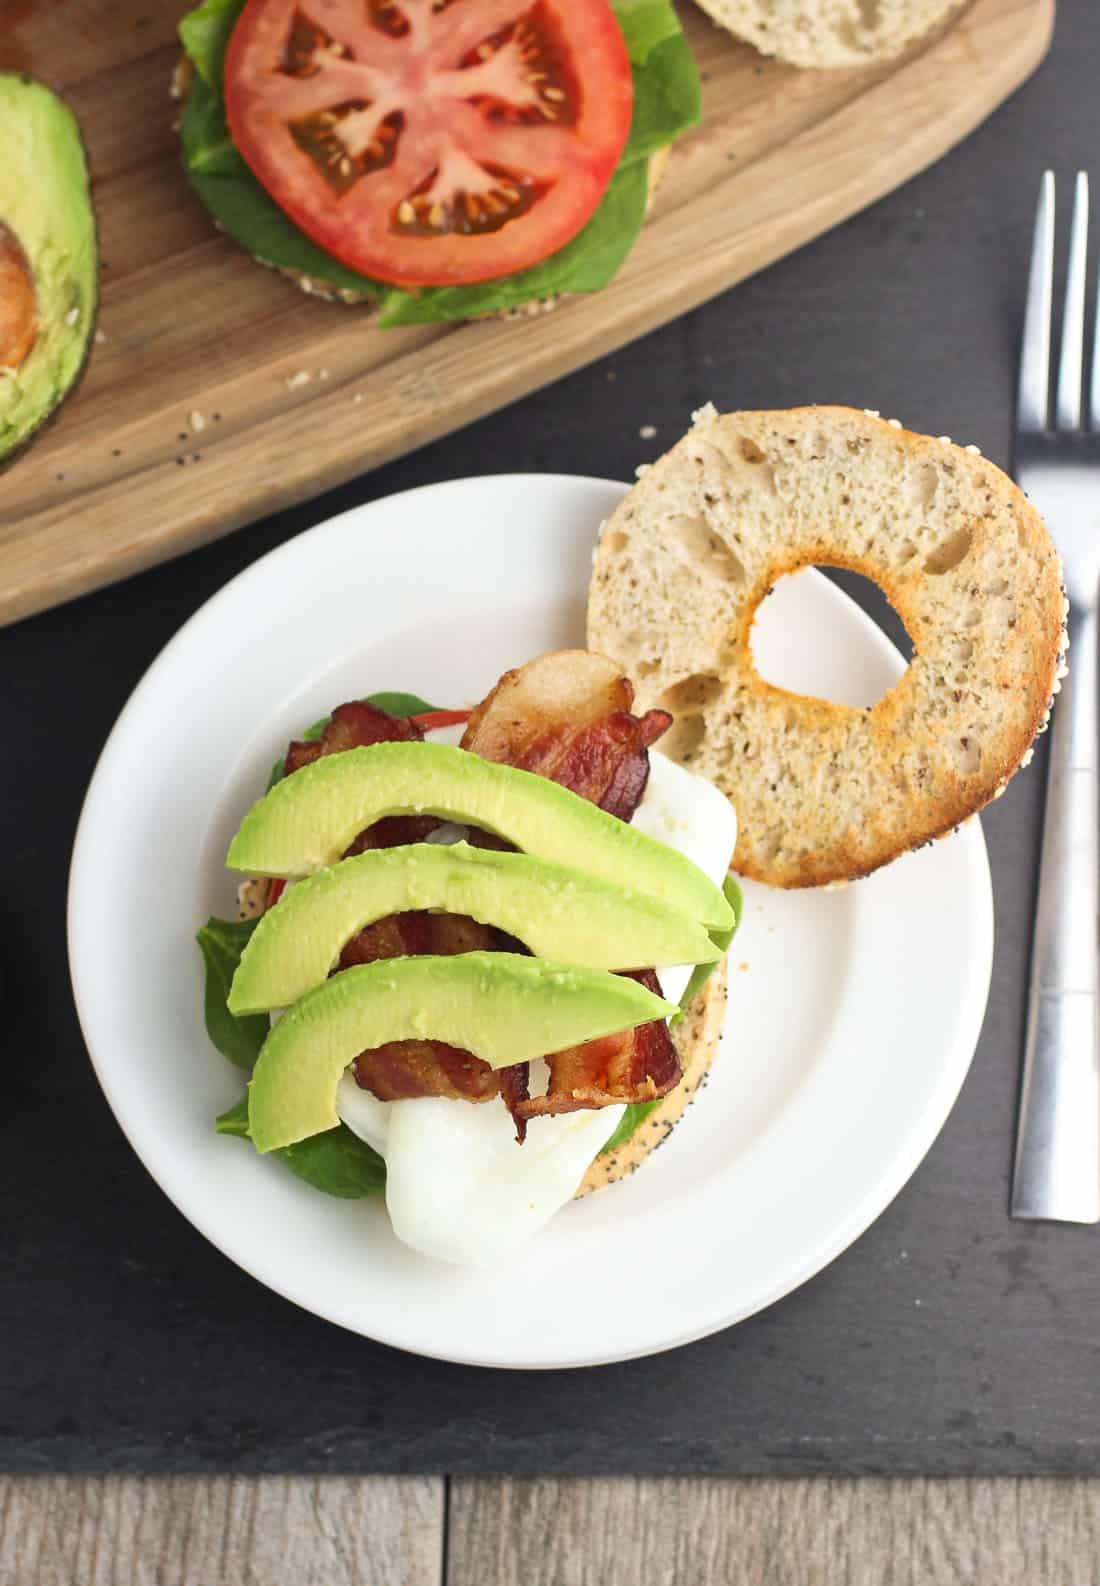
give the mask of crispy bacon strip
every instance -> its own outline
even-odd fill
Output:
[[[357,1084],[384,1101],[429,1096],[438,1096],[479,1102],[493,1099],[500,1091],[498,1075],[487,1063],[468,1052],[437,1040],[414,1040],[390,1043],[364,1051],[355,1060],[353,1066]]]
[[[364,701],[350,701],[336,707],[321,737],[315,741],[291,741],[284,760],[284,774],[289,776],[322,756],[356,747],[391,741],[423,741],[424,733],[414,720],[396,718]]]
[[[641,720],[624,710],[578,730],[565,723],[536,739],[516,763],[520,768],[548,777],[625,821],[631,818],[645,791],[649,773],[648,746],[669,727],[672,718],[663,711],[651,711]]]
[[[630,713],[634,690],[617,666],[603,657],[584,651],[549,654],[504,675],[485,701],[472,712],[461,746],[482,756],[548,777],[624,820],[631,819],[648,781],[648,748],[670,726],[672,717],[662,711],[651,711],[640,719]]]
[[[586,651],[547,654],[505,675],[472,714],[461,744],[475,753],[549,777],[624,820],[630,820],[648,782],[648,748],[672,723],[664,711],[650,711],[641,720],[632,714],[633,687],[611,660]],[[550,1080],[545,1096],[518,1096],[510,1108],[519,1130],[529,1117],[654,1099],[670,1092],[681,1079],[680,1061],[663,1020],[549,1056]],[[652,970],[635,974],[650,990],[660,990]]]
[[[662,1097],[674,1088],[681,1078],[680,1062],[664,1021],[655,1021],[628,1031],[594,1040],[549,1056],[550,1079],[546,1095],[520,1099],[513,1114],[521,1120],[626,1102],[644,1102]],[[659,985],[652,970],[633,972],[631,976],[659,995]]]
[[[475,921],[470,917],[418,910],[399,913],[379,920],[361,930],[344,947],[339,962],[340,969],[385,959],[403,956],[437,955],[446,956],[474,951],[491,951],[497,946],[494,929]]]
[[[522,1109],[529,1096],[529,1063],[520,1063],[497,1070],[501,1097],[511,1116],[516,1128],[516,1139],[518,1144],[522,1145],[526,1139],[527,1117]]]

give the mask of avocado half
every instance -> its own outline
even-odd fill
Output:
[[[20,74],[0,73],[0,304],[0,467],[28,442],[77,386],[93,340],[98,298],[98,265],[95,221],[86,156],[77,120],[66,104],[44,84]]]

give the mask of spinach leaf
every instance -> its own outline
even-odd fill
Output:
[[[246,1094],[231,1108],[215,1119],[215,1133],[250,1139],[248,1124],[248,1100]]]
[[[341,1123],[335,1128],[272,1152],[297,1176],[315,1188],[338,1198],[356,1199],[384,1192],[386,1172],[384,1158]],[[249,1138],[247,1096],[218,1118],[215,1126],[218,1133]]]
[[[204,0],[203,4],[183,17],[178,27],[179,36],[187,54],[205,81],[220,94],[222,85],[225,54],[231,33],[244,4],[244,0]]]
[[[693,56],[685,38],[678,31],[656,45],[644,69],[635,69],[634,105],[631,130],[621,163],[647,158],[697,122],[701,115],[701,86]]]
[[[212,916],[196,935],[205,967],[204,1005],[205,1026],[210,1040],[219,1052],[238,1067],[251,1069],[270,1028],[267,1015],[257,1014],[236,1017],[229,1012],[227,1002],[233,977],[245,947],[257,924],[255,919],[244,921],[227,921]]]
[[[393,691],[382,691],[366,697],[367,703],[396,717],[403,718],[439,711],[446,708],[430,704],[415,694]]]
[[[626,1142],[660,1102],[656,1100],[643,1103],[628,1104],[617,1127],[599,1153],[601,1155],[612,1151]]]
[[[668,0],[613,0],[613,6],[627,45],[628,55],[634,66],[646,64],[652,51],[667,39],[681,34],[679,22]]]

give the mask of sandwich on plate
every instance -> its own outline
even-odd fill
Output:
[[[612,279],[634,243],[669,145],[701,115],[698,73],[669,0],[299,0],[205,0],[179,24],[184,54],[174,89],[186,101],[179,130],[187,178],[218,226],[261,262],[279,269],[311,293],[374,306],[381,326],[448,320],[544,307],[562,293],[595,291]]]
[[[263,797],[245,814],[228,852],[227,866],[243,876],[238,921],[210,920],[198,935],[206,966],[206,1024],[215,1046],[251,1074],[246,1096],[217,1122],[319,1189],[347,1198],[383,1194],[396,1237],[429,1258],[487,1266],[513,1253],[568,1200],[628,1175],[666,1136],[700,1085],[717,1048],[725,1000],[724,959],[740,916],[740,893],[728,870],[738,834],[735,813],[724,793],[653,748],[673,722],[667,710],[633,714],[634,689],[617,664],[590,651],[545,654],[503,677],[472,711],[439,710],[409,695],[382,694],[343,703],[288,749]]]

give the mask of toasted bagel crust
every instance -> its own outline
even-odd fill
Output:
[[[668,708],[679,718],[661,748],[720,786],[739,810],[735,870],[773,885],[796,887],[853,879],[952,829],[1000,793],[1047,720],[1066,640],[1059,559],[1041,519],[1012,481],[969,448],[911,433],[870,413],[828,407],[719,415],[708,406],[682,441],[644,473],[605,526],[595,555],[588,611],[588,646],[615,657],[637,683],[637,709]],[[917,653],[900,681],[868,711],[794,694],[763,681],[752,662],[750,635],[756,607],[780,576],[815,563],[852,569],[878,582],[905,623]]]
[[[677,1087],[663,1098],[627,1141],[609,1152],[600,1153],[590,1165],[574,1197],[578,1198],[611,1184],[633,1173],[653,1150],[663,1143],[694,1098],[717,1053],[726,1006],[728,960],[722,961],[693,1002],[682,1021],[672,1027],[673,1041],[681,1060],[683,1075]]]

